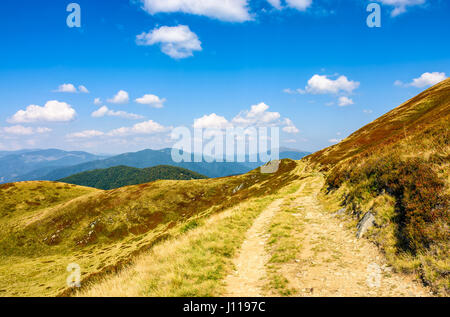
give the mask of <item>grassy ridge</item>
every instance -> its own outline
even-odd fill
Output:
[[[61,182],[83,186],[93,187],[99,189],[107,190],[119,188],[125,186],[143,184],[158,180],[180,180],[203,179],[208,178],[205,176],[200,174],[183,168],[164,165],[153,167],[143,169],[125,166],[118,166],[105,169],[100,169],[81,173],[58,180]]]
[[[82,268],[82,280],[89,280],[102,274],[116,270],[131,261],[134,255],[149,248],[157,241],[166,238],[173,228],[187,224],[186,230],[195,225],[190,220],[208,216],[231,207],[248,199],[262,197],[275,192],[298,177],[289,173],[296,167],[296,162],[285,160],[276,174],[262,174],[257,170],[244,175],[226,178],[185,181],[159,181],[147,184],[125,187],[109,191],[89,189],[87,194],[44,209],[34,210],[32,218],[17,214],[13,214],[0,233],[0,294],[20,296],[41,295],[55,295],[65,292],[66,265],[73,262],[78,263]],[[54,186],[51,182],[39,182],[40,186]]]
[[[450,290],[449,228],[450,222],[450,181],[449,177],[450,149],[449,123],[450,119],[450,78],[424,92],[354,133],[341,143],[308,157],[309,161],[327,172],[327,194],[324,198],[333,202],[335,209],[346,207],[346,211],[358,220],[369,210],[376,216],[376,226],[369,237],[383,249],[391,263],[397,270],[415,272],[439,294],[448,294]]]

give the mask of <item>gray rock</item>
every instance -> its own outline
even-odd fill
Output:
[[[366,233],[368,229],[374,226],[375,222],[375,216],[369,210],[360,221],[357,226],[358,231],[357,229],[356,237],[359,239]]]
[[[243,182],[242,184],[241,184],[235,188],[233,190],[233,194],[234,194],[241,190],[244,186]]]
[[[335,214],[336,215],[340,215],[344,214],[346,209],[344,208],[342,208],[338,210]]]

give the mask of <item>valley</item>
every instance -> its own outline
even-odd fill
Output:
[[[122,183],[88,187],[52,181],[29,181],[0,185],[0,296],[342,296],[448,296],[449,288],[449,164],[450,80],[446,79],[347,137],[342,142],[299,160],[283,159],[276,173],[262,173],[260,167],[240,175],[216,178],[192,179],[193,172],[177,169],[188,176],[186,180],[159,180],[126,186]],[[72,262],[81,267],[81,288],[71,288],[66,285],[67,267]],[[104,169],[86,176],[96,180]],[[113,178],[107,173],[105,179]]]

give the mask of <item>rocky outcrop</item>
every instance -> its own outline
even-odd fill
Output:
[[[370,212],[370,211],[366,213],[360,221],[357,226],[357,231],[356,236],[359,240],[367,231],[367,230],[375,225],[375,217],[372,212]]]

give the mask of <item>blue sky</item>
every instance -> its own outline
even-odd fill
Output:
[[[222,0],[200,1],[192,0],[175,0],[170,8],[161,0],[72,0],[3,0],[0,6],[0,150],[12,150],[24,148],[56,148],[105,153],[117,153],[170,146],[169,129],[178,126],[222,127],[244,121],[249,125],[276,124],[282,128],[281,145],[314,152],[334,143],[450,74],[450,2],[441,0],[288,0],[279,2],[264,0],[230,0],[227,7]],[[366,6],[372,2],[381,4],[381,28],[368,28]],[[81,10],[81,28],[68,28],[66,7],[71,2],[79,3]]]

